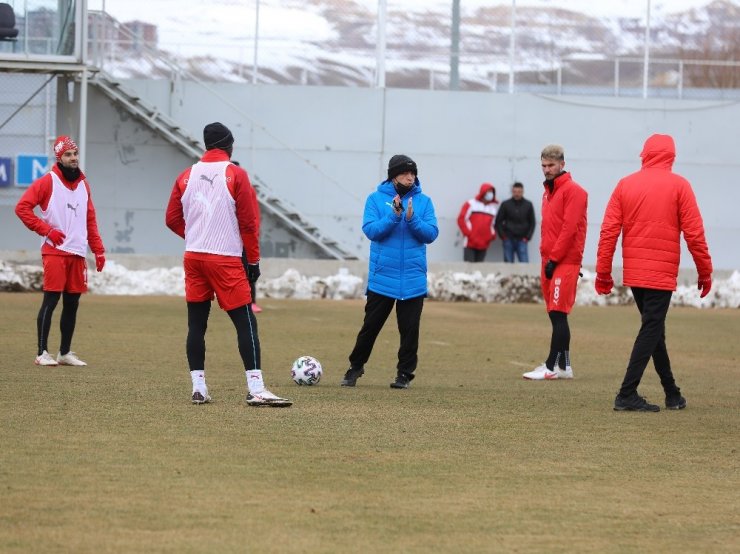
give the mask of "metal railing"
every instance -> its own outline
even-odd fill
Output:
[[[537,92],[555,94],[586,94],[631,97],[643,95],[644,59],[639,57],[567,56],[533,66],[520,64],[516,67],[513,88],[505,60],[479,55],[472,62],[470,53],[467,62],[459,65],[459,71],[469,90],[497,92]],[[196,61],[161,50],[138,37],[120,38],[101,37],[92,25],[88,52],[96,65],[121,78],[147,77],[177,79],[185,75],[203,84],[217,79],[208,73],[209,60],[203,60],[201,68]],[[648,70],[647,96],[665,98],[740,98],[740,61],[704,59],[651,58]],[[401,87],[431,90],[449,88],[450,71],[443,52],[428,51],[419,59],[403,61],[403,69],[396,68],[398,64],[392,59],[386,63],[389,87],[400,81],[391,77],[405,73]],[[355,49],[349,52],[355,64],[343,75],[344,85],[370,87],[374,85],[373,52],[369,50]],[[219,72],[218,80],[251,83],[254,75],[250,66],[238,60],[218,59],[224,70]],[[264,75],[260,82],[306,85],[310,83],[321,84],[308,76],[312,69],[303,67],[268,80]],[[332,81],[323,84],[335,85],[343,83]],[[331,53],[326,53],[326,60],[332,60]],[[178,50],[174,44],[170,50]],[[219,50],[213,44],[211,50]]]
[[[304,163],[307,167],[323,176],[325,182],[334,184],[356,199],[356,195],[345,189],[299,153],[206,83],[182,68],[177,62],[131,36],[130,31],[102,12],[89,12],[92,21],[88,53],[89,63],[95,68],[90,83],[96,86],[138,118],[190,156],[196,158],[202,153],[199,141],[192,137],[167,115],[162,113],[156,106],[149,105],[119,83],[105,71],[107,58],[110,53],[107,49],[101,48],[98,39],[100,31],[95,24],[95,18],[106,18],[106,30],[111,24],[115,31],[124,37],[123,42],[128,45],[135,45],[140,58],[167,74],[173,80],[185,78],[203,87],[215,98],[263,132]],[[294,206],[254,173],[252,178],[260,205],[295,233],[316,246],[328,257],[339,259],[356,259],[356,255],[323,232],[318,225],[311,222]]]

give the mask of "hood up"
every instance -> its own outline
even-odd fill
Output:
[[[494,186],[490,183],[483,183],[480,187],[478,195],[477,194],[476,199],[482,202],[484,201],[483,197],[489,191],[493,192],[493,198],[492,202],[497,202],[496,195],[496,190]]]
[[[675,144],[673,139],[670,135],[654,134],[645,141],[641,156],[643,169],[647,168],[656,167],[671,170],[675,157]]]

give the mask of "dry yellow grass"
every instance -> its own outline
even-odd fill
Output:
[[[549,338],[549,323],[541,306],[425,303],[418,378],[407,391],[390,390],[397,347],[396,323],[390,319],[356,390],[337,386],[362,318],[362,301],[264,301],[259,321],[267,386],[295,400],[292,409],[253,409],[244,404],[245,385],[230,320],[214,308],[208,335],[208,382],[215,403],[192,407],[184,352],[185,306],[181,298],[84,296],[73,347],[90,365],[86,368],[40,368],[33,365],[38,294],[0,294],[3,367],[0,536],[3,552],[675,552],[737,552],[740,548],[738,441],[740,311],[673,309],[669,314],[668,340],[676,375],[690,406],[684,411],[653,414],[614,413],[611,408],[639,321],[634,307],[577,308],[571,317],[573,359],[576,377],[572,382],[524,382],[519,375],[542,361]],[[317,387],[296,387],[289,378],[291,360],[302,354],[315,355],[325,366],[324,378]],[[650,366],[640,391],[662,405],[660,385]],[[50,346],[58,346],[58,308]]]

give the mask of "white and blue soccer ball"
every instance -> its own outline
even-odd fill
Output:
[[[292,378],[296,384],[310,386],[318,384],[321,378],[323,372],[323,368],[318,360],[311,356],[301,356],[294,361],[291,371]]]

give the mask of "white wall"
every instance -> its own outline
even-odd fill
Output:
[[[619,178],[639,168],[639,154],[645,138],[655,132],[673,134],[679,151],[674,169],[692,181],[704,216],[710,248],[717,268],[740,269],[740,254],[736,244],[740,231],[735,212],[733,179],[740,168],[735,154],[740,104],[717,102],[464,92],[226,84],[203,86],[185,81],[170,94],[169,81],[127,81],[125,85],[162,109],[198,138],[205,123],[219,120],[231,127],[236,139],[234,158],[294,204],[305,216],[319,223],[359,256],[366,257],[367,243],[360,230],[364,199],[384,176],[388,157],[402,152],[417,160],[423,189],[434,199],[440,224],[440,237],[429,249],[430,261],[455,261],[462,257],[455,221],[460,206],[486,180],[495,184],[500,200],[507,199],[511,182],[521,180],[539,218],[542,181],[539,154],[543,146],[554,141],[565,146],[566,167],[589,192],[589,230],[584,265],[594,264],[600,222],[609,194]],[[102,206],[101,224],[106,242],[115,245],[129,210],[136,225],[127,246],[139,254],[173,254],[183,247],[160,223],[168,194],[177,172],[191,162],[93,90],[91,96],[87,172],[93,181],[95,202]],[[289,240],[268,217],[265,233],[281,241]],[[17,249],[18,235],[9,241],[3,232],[0,249]],[[311,256],[310,248],[298,245],[288,256]],[[502,259],[498,240],[489,254],[490,262]],[[691,267],[691,256],[683,255],[682,266]],[[536,261],[538,239],[529,248]],[[0,229],[9,226],[3,210]]]

